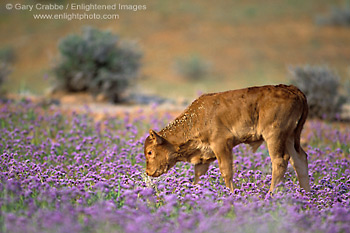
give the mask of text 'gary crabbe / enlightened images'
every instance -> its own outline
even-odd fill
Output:
[[[52,20],[91,20],[97,20],[102,19],[107,20],[120,19],[118,11],[143,11],[147,10],[147,5],[123,4],[118,3],[110,4],[98,4],[92,3],[88,4],[84,3],[73,3],[61,4],[53,3],[45,4],[39,3],[33,4],[11,3],[7,3],[5,8],[9,11],[26,11],[33,12],[33,19]]]

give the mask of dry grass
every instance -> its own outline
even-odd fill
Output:
[[[327,64],[337,69],[344,77],[350,57],[350,32],[347,28],[333,27],[318,27],[314,22],[314,16],[327,12],[330,6],[342,2],[312,0],[308,1],[284,1],[272,0],[267,3],[255,0],[247,2],[243,1],[194,1],[190,3],[184,0],[175,2],[156,0],[154,1],[130,1],[134,3],[147,4],[148,9],[143,12],[120,12],[120,21],[34,21],[29,13],[7,12],[1,16],[0,29],[5,36],[0,37],[1,45],[10,45],[15,48],[18,60],[8,85],[9,90],[15,91],[27,88],[36,93],[42,93],[42,89],[51,84],[42,78],[49,70],[58,53],[56,47],[59,39],[71,33],[77,33],[83,25],[89,24],[104,29],[109,29],[128,39],[136,39],[144,52],[142,79],[140,83],[142,89],[165,96],[176,97],[180,95],[193,98],[200,91],[207,92],[238,88],[251,85],[286,82],[287,66],[291,64]],[[214,64],[212,76],[200,82],[187,82],[176,74],[173,67],[175,59],[197,53],[204,59]],[[107,0],[100,2],[115,2]]]

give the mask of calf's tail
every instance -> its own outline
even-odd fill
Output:
[[[306,120],[308,115],[308,106],[306,97],[300,90],[299,93],[299,97],[303,106],[302,113],[300,118],[297,124],[294,135],[294,145],[295,149],[298,153],[301,151],[301,147],[300,143],[301,133]]]

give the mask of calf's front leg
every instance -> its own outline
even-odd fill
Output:
[[[219,168],[221,172],[221,174],[225,182],[227,188],[228,188],[232,191],[230,192],[234,192],[233,181],[233,158],[231,152],[231,150],[225,147],[220,147],[213,149],[213,150],[217,158],[219,164]]]

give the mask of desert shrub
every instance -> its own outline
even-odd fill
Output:
[[[210,63],[201,58],[200,56],[196,55],[191,55],[191,56],[184,58],[178,58],[176,61],[174,66],[177,73],[189,80],[198,80],[208,75],[208,74],[210,70]]]
[[[15,62],[15,53],[13,48],[9,46],[6,46],[0,49],[0,61],[3,63],[11,64]]]
[[[8,64],[6,63],[0,62],[0,88],[1,88],[4,82],[7,78],[10,73],[10,69]]]
[[[5,81],[11,72],[11,66],[12,64],[15,60],[15,55],[14,51],[12,47],[7,46],[0,49],[0,94],[4,94],[3,93],[2,87]]]
[[[313,66],[308,65],[304,66],[297,66],[289,68],[290,76],[291,83],[295,85],[301,89],[304,93],[306,95],[309,107],[309,116],[311,117],[326,118],[331,118],[335,117],[335,114],[339,112],[342,97],[339,92],[340,80],[339,76],[333,71],[326,66]]]
[[[333,6],[327,16],[320,16],[316,17],[316,23],[320,25],[326,25],[345,26],[350,26],[350,5],[349,3],[342,7],[337,6]]]
[[[350,104],[350,80],[346,80],[344,84],[344,89],[343,87],[345,95],[344,96],[344,102]]]
[[[82,32],[82,35],[69,35],[60,41],[59,45],[59,49],[61,56],[61,60],[54,69],[58,82],[60,88],[70,92],[75,92],[86,91],[90,92],[95,96],[101,94],[112,102],[119,102],[123,94],[137,76],[140,66],[141,53],[134,44],[120,41],[119,37],[108,31],[102,31],[89,27],[85,27]]]

